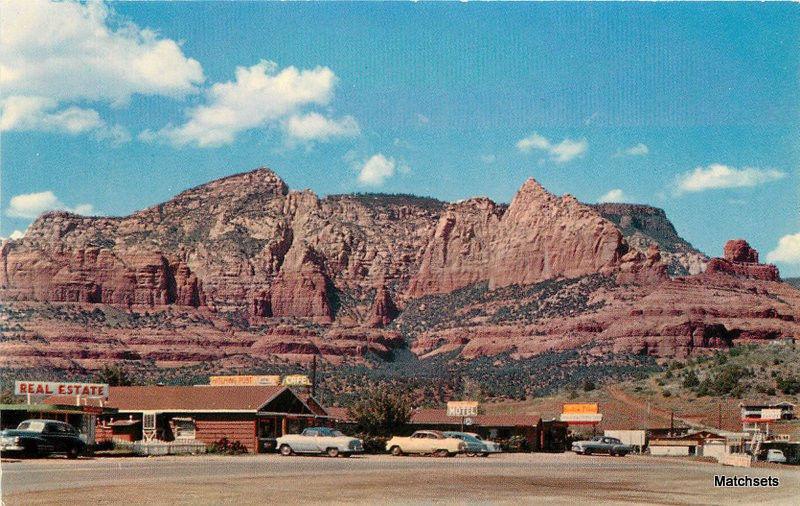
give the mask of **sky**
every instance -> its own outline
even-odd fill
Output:
[[[613,201],[642,203],[664,208],[681,236],[709,255],[720,255],[726,239],[744,237],[787,276],[800,276],[800,99],[800,4],[346,3],[185,2],[57,3],[0,0],[0,237],[19,237],[40,212],[60,208],[87,215],[125,215],[168,199],[180,191],[223,176],[267,165],[295,189],[309,188],[321,195],[354,192],[412,193],[452,201],[479,195],[508,203],[526,179],[533,176],[555,194],[569,193],[586,202]]]

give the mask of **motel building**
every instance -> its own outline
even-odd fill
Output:
[[[149,443],[168,443],[176,447],[191,448],[201,451],[204,447],[225,438],[229,441],[239,441],[251,454],[272,451],[275,447],[275,439],[285,434],[299,432],[306,426],[328,425],[328,414],[313,397],[299,394],[286,386],[232,386],[200,385],[196,386],[143,386],[109,387],[107,399],[84,399],[84,403],[113,410],[96,416],[96,442],[112,440],[129,442],[142,441],[145,447]],[[55,397],[48,398],[47,403],[66,404],[71,398]]]

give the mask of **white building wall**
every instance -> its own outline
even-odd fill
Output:
[[[603,434],[607,437],[613,437],[621,440],[623,444],[634,446],[641,448],[645,447],[646,437],[646,430],[605,430]]]
[[[689,446],[654,446],[650,445],[650,454],[656,456],[689,456]]]

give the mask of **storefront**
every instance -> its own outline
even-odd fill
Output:
[[[97,420],[105,416],[114,416],[117,412],[113,408],[88,405],[71,405],[67,403],[49,403],[15,404],[0,404],[0,429],[16,428],[19,423],[28,419],[47,419],[67,422],[77,429],[84,437],[87,444],[91,445],[95,444]]]
[[[229,442],[238,441],[251,453],[268,451],[274,448],[275,438],[287,433],[297,432],[304,427],[327,423],[328,417],[313,398],[300,397],[287,387],[279,386],[131,386],[133,387],[110,387],[107,405],[114,408],[117,412],[98,417],[97,426],[98,441],[102,438],[130,441],[181,441],[200,441],[208,445],[226,438]]]

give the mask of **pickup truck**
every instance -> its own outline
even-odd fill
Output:
[[[287,456],[299,453],[318,454],[326,454],[331,457],[343,456],[348,457],[353,454],[363,452],[363,445],[360,439],[346,436],[338,430],[325,427],[311,427],[303,430],[301,434],[289,434],[277,438],[276,446],[281,455]]]
[[[30,419],[20,423],[16,429],[7,429],[0,432],[0,454],[15,453],[30,457],[37,457],[52,454],[64,454],[69,458],[74,459],[86,452],[86,444],[81,438],[77,430],[71,425],[61,421],[42,419]]]
[[[572,442],[572,451],[578,454],[584,455],[599,454],[607,454],[611,456],[624,456],[631,452],[631,448],[627,445],[623,444],[619,439],[605,436],[595,436],[588,440]]]

